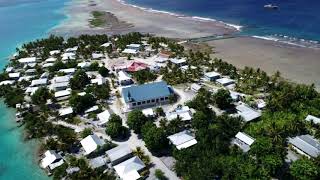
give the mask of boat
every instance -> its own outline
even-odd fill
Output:
[[[271,4],[268,4],[263,6],[265,7],[263,8],[270,9],[276,10],[280,8],[279,7],[275,5]]]

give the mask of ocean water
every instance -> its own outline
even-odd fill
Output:
[[[47,32],[66,18],[62,11],[63,8],[68,1],[69,0],[0,0],[0,69],[3,69],[7,62],[8,62],[7,57],[13,53],[18,45],[42,37],[47,36]],[[36,160],[36,152],[35,152],[37,143],[33,141],[29,142],[24,142],[23,140],[22,129],[17,128],[17,124],[15,122],[15,113],[14,109],[9,109],[0,100],[0,180],[42,180],[49,179],[44,172],[39,167]]]
[[[311,43],[318,43],[314,41],[320,41],[320,16],[319,12],[320,4],[320,0],[310,0],[306,1],[300,0],[224,0],[125,0],[126,3],[148,8],[191,16],[195,16],[214,19],[237,25],[243,26],[241,33],[246,35],[255,36],[259,36],[280,38],[295,41],[299,41],[304,42],[311,39]],[[262,6],[272,3],[279,6],[279,10],[267,10]]]

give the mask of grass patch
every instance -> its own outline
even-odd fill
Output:
[[[105,17],[106,13],[102,11],[95,11],[91,12],[93,16],[93,17],[94,18],[89,21],[92,26],[97,27],[102,27],[106,25],[106,21]]]

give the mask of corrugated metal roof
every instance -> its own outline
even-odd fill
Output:
[[[302,136],[297,136],[293,138],[289,138],[289,143],[290,143],[307,154],[312,157],[316,157],[320,155],[320,145],[319,141],[315,139],[315,138],[310,135],[300,135]]]
[[[158,82],[151,83],[135,86],[131,86],[123,89],[122,91],[122,95],[126,103],[130,102],[131,101],[135,102],[148,100],[155,99],[161,97],[165,97],[170,95],[172,93],[171,92],[166,82],[162,81]]]

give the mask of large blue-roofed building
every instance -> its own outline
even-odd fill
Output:
[[[172,89],[168,86],[166,82],[162,81],[158,82],[156,82],[140,85],[136,85],[128,87],[122,89],[122,96],[127,106],[127,108],[131,109],[158,105],[165,104],[169,102],[169,96],[173,94],[173,93]]]

